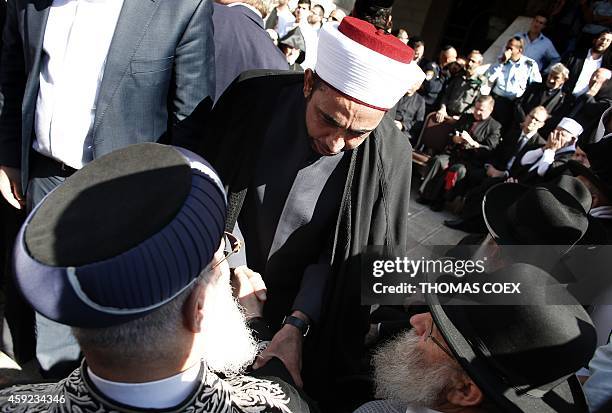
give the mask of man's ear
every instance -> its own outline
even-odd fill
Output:
[[[305,98],[309,98],[312,93],[312,91],[314,83],[314,75],[312,70],[310,69],[306,69],[304,73],[304,85],[303,90],[304,96]]]
[[[206,287],[205,283],[197,283],[193,290],[185,302],[183,308],[183,314],[184,326],[192,333],[196,334],[202,332],[202,324],[204,312],[205,291]]]
[[[452,387],[447,391],[447,400],[454,405],[459,406],[476,406],[482,403],[484,397],[481,391],[471,379],[464,373],[463,373],[454,380]]]

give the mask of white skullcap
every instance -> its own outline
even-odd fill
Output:
[[[579,123],[572,119],[564,116],[558,124],[557,127],[565,130],[569,132],[574,136],[577,137],[583,132],[583,128]]]

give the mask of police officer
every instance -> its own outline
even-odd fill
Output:
[[[524,43],[520,37],[514,36],[507,42],[505,50],[498,63],[490,67],[486,74],[488,81],[492,88],[492,94],[495,98],[496,102],[493,117],[501,123],[504,128],[507,128],[512,119],[514,104],[514,100],[522,96],[529,84],[534,83],[540,83],[542,80],[538,66],[534,60],[523,55]]]

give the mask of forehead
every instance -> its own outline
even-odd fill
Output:
[[[605,34],[601,34],[597,39],[598,40],[606,40],[611,41],[612,39],[612,33],[603,33]]]
[[[521,47],[521,42],[518,40],[514,39],[510,39],[507,44],[507,46],[512,47],[517,47],[517,48]]]
[[[357,102],[338,92],[329,86],[325,86],[324,88],[315,90],[312,101],[317,109],[326,114],[338,120],[351,121],[353,129],[373,129],[377,126],[385,112]]]
[[[534,19],[534,21],[539,23],[544,24],[547,22],[547,18],[543,16],[536,16]]]

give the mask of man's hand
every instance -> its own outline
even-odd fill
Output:
[[[403,125],[400,121],[396,120],[394,120],[394,122],[396,126],[400,131],[403,130]]]
[[[22,194],[21,187],[20,169],[4,166],[0,166],[0,191],[7,202],[17,209],[23,209],[25,206],[25,200]]]
[[[303,388],[303,382],[301,378],[303,337],[301,331],[293,325],[284,325],[274,336],[267,348],[260,354],[253,365],[254,370],[260,368],[266,364],[272,357],[276,357],[281,360],[289,372],[293,380],[298,388]],[[308,317],[304,314],[298,311],[294,311],[292,315],[308,322]]]
[[[263,312],[263,307],[266,300],[266,287],[260,274],[251,270],[245,266],[239,266],[232,271],[231,283],[233,291],[233,295],[237,298],[240,304],[246,310],[246,318],[249,319],[262,316]]]
[[[446,119],[447,115],[446,109],[443,107],[441,107],[435,114],[435,121],[439,123],[443,122]]]
[[[506,179],[505,183],[518,183],[518,180],[517,179],[513,177],[508,177],[510,178]]]
[[[455,135],[452,136],[452,142],[456,144],[460,144],[464,143],[464,140],[462,136],[459,132],[456,132]]]
[[[506,174],[504,172],[497,169],[494,166],[490,165],[486,168],[486,175],[493,178],[502,177]]]
[[[566,142],[564,140],[560,131],[556,130],[555,130],[550,133],[550,134],[548,139],[544,147],[545,151],[547,149],[551,149],[555,151],[559,150],[560,149],[564,146]]]
[[[480,147],[480,144],[474,140],[468,132],[464,131],[461,134],[461,136],[464,142],[470,147],[476,148]]]
[[[587,95],[592,96],[596,96],[600,89],[603,84],[603,82],[595,81],[590,85],[589,89],[586,93]]]
[[[505,63],[511,58],[512,54],[512,50],[510,49],[506,49],[500,59],[500,60],[501,63]]]

